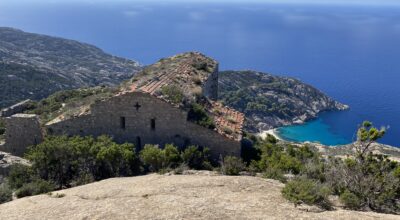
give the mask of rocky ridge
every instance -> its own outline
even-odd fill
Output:
[[[135,73],[141,69],[140,65],[135,61],[130,60],[110,55],[95,46],[71,40],[24,32],[23,31],[11,28],[0,27],[0,86],[2,89],[0,92],[0,107],[4,107],[15,103],[24,99],[41,99],[57,91],[67,89],[100,85],[118,85],[123,80],[131,78]]]
[[[319,113],[325,111],[344,110],[349,107],[336,101],[329,97],[319,90],[296,79],[287,77],[282,77],[260,72],[252,71],[224,71],[219,73],[219,97],[223,103],[240,111],[246,115],[246,129],[251,132],[258,132],[282,126],[303,123],[308,120],[316,118]]]

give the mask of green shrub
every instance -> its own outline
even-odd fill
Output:
[[[87,137],[75,137],[55,136],[53,137],[47,137],[44,142],[29,150],[26,156],[32,163],[32,170],[35,176],[55,183],[60,188],[81,182],[86,182],[91,180],[82,180],[81,175],[86,175],[89,179],[93,177],[94,180],[100,180],[106,178],[118,176],[126,176],[139,173],[141,172],[140,164],[135,152],[133,144],[117,144],[110,138],[106,136],[101,136],[97,138]]]
[[[288,182],[282,191],[284,197],[295,204],[299,204],[304,203],[310,205],[317,205],[324,208],[329,208],[330,204],[328,200],[328,197],[331,191],[328,187],[324,186],[316,181],[303,178],[299,178]]]
[[[89,172],[81,172],[77,177],[72,180],[70,184],[72,188],[73,187],[88,184],[96,181],[95,180],[94,174],[93,174]]]
[[[181,154],[181,157],[184,163],[186,163],[190,168],[195,169],[205,169],[210,166],[206,163],[209,162],[209,157],[210,157],[208,148],[204,148],[203,150],[196,146],[190,146],[184,150]]]
[[[269,143],[275,144],[279,141],[274,137],[276,136],[270,135],[272,134],[267,134],[266,141]]]
[[[95,145],[99,150],[96,156],[97,171],[96,176],[103,178],[106,178],[120,176],[129,176],[138,173],[140,168],[137,159],[134,149],[133,145],[128,143],[122,144],[117,144],[110,139],[110,137],[102,136],[97,139],[97,144]]]
[[[15,192],[15,196],[16,194],[17,198],[21,198],[23,197],[37,195],[45,193],[47,193],[54,190],[55,188],[55,186],[51,183],[44,180],[39,179],[29,183],[28,183],[24,185]]]
[[[287,178],[284,175],[284,174],[281,169],[273,168],[274,167],[270,167],[266,169],[263,174],[265,178],[277,180],[283,182],[281,183],[285,183],[287,182]]]
[[[181,160],[180,153],[178,149],[174,145],[170,144],[166,144],[164,150],[163,148],[164,159],[164,163],[166,167],[174,168],[176,167],[180,164]]]
[[[216,128],[212,117],[209,116],[203,106],[195,103],[191,105],[191,106],[188,113],[188,120],[207,128],[212,129]]]
[[[161,91],[163,95],[167,96],[167,99],[171,101],[174,104],[178,104],[182,103],[184,96],[182,91],[178,86],[174,85],[166,85],[168,86],[163,86]]]
[[[28,166],[20,164],[16,164],[11,167],[8,177],[7,176],[8,181],[8,185],[13,189],[17,189],[21,187],[25,184],[31,182],[34,177],[32,176],[34,175],[32,170],[30,166]]]
[[[160,149],[157,145],[145,145],[144,149],[140,153],[140,157],[144,164],[148,167],[150,171],[155,172],[159,172],[163,173],[168,172],[177,167],[182,163],[183,158],[187,160],[183,162],[187,162],[190,160],[194,161],[191,163],[197,163],[197,161],[203,157],[203,152],[198,152],[196,147],[196,151],[187,151],[187,155],[185,157],[181,157],[185,152],[180,153],[177,147],[171,144],[166,144],[164,149]],[[193,155],[197,153],[200,155]],[[189,158],[192,156],[194,158]]]
[[[3,184],[0,185],[0,204],[3,203],[8,202],[12,200],[12,190],[7,186],[8,185],[3,183]]]
[[[261,152],[259,148],[257,148],[252,140],[248,138],[244,138],[241,142],[241,156],[242,158],[247,164],[253,161],[257,161],[260,160],[260,156]]]
[[[156,172],[163,168],[164,158],[163,151],[156,145],[145,145],[143,149],[140,153],[140,157],[144,164],[144,165],[148,166],[151,171]]]
[[[239,175],[239,173],[245,169],[245,165],[242,160],[243,159],[232,156],[226,156],[223,160],[222,164],[221,165],[221,170],[223,174],[228,175]]]
[[[359,209],[361,206],[361,202],[360,198],[353,193],[352,193],[347,190],[340,195],[340,200],[345,206],[346,207],[350,209]]]

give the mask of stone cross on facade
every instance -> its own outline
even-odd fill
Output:
[[[136,108],[137,112],[141,106],[141,104],[140,106],[138,102],[137,101],[134,107]]]

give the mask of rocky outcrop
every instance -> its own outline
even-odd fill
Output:
[[[332,99],[317,89],[294,78],[282,77],[277,76],[266,73],[251,71],[225,71],[220,73],[219,78],[219,98],[226,104],[246,114],[246,129],[251,132],[256,132],[286,125],[299,124],[303,123],[308,120],[316,118],[319,113],[325,111],[340,110],[344,110],[349,107]]]
[[[14,156],[8,153],[0,151],[0,184],[3,182],[3,179],[5,175],[6,177],[12,165],[17,164],[21,164],[28,165],[29,163],[28,161],[20,157]],[[1,151],[2,145],[5,143],[0,143],[0,149]]]
[[[145,176],[110,179],[78,187],[55,192],[48,194],[24,198],[0,205],[0,218],[11,220],[15,219],[22,220],[57,219],[61,220],[82,219],[253,219],[364,219],[398,219],[398,216],[368,212],[361,212],[338,209],[334,211],[326,211],[322,213],[320,209],[313,207],[296,207],[281,196],[281,190],[284,185],[276,181],[256,177],[244,176],[219,176],[215,173],[204,171],[187,172],[192,175],[162,175],[154,174]]]
[[[43,98],[56,91],[66,89],[99,85],[117,85],[122,81],[131,77],[141,68],[137,62],[107,54],[97,47],[75,41],[42,35],[23,32],[19,30],[10,28],[0,28],[0,88],[0,107],[4,107],[15,103],[24,99],[38,99]]]

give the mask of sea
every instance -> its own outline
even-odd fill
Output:
[[[0,0],[0,26],[14,27],[26,31],[77,40],[95,45],[107,52],[119,56],[136,60],[145,65],[150,64],[164,57],[187,51],[199,51],[218,60],[221,70],[256,70],[296,78],[319,89],[335,99],[350,106],[349,111],[321,113],[317,119],[301,125],[278,128],[278,134],[285,139],[295,141],[313,141],[328,145],[346,144],[355,140],[357,127],[365,120],[372,121],[376,127],[385,127],[388,132],[380,142],[400,147],[400,6],[394,6],[335,4],[285,4],[263,3],[205,3],[185,1],[173,3],[169,1],[92,1],[88,0],[76,1],[61,0],[57,1],[37,1],[31,0],[12,1]]]

